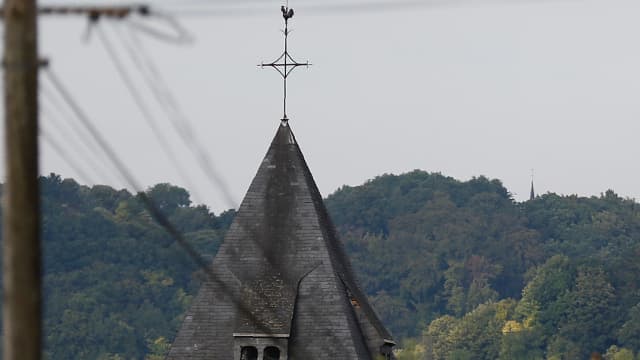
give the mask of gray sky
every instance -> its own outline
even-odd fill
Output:
[[[519,201],[527,197],[532,167],[535,171],[536,191],[596,196],[610,187],[623,196],[640,198],[640,169],[637,165],[640,106],[640,6],[638,0],[530,1],[504,0],[377,1],[374,8],[359,7],[360,0],[327,1],[291,0],[290,4],[297,12],[291,24],[290,50],[297,59],[314,63],[311,69],[298,69],[289,81],[289,121],[322,193],[326,196],[343,184],[358,185],[377,175],[421,169],[465,180],[480,175],[500,179]],[[281,80],[274,71],[255,67],[258,63],[275,59],[282,52],[280,1],[236,1],[232,8],[225,2],[155,0],[158,7],[173,11],[206,8],[218,12],[211,16],[183,16],[179,20],[196,38],[194,45],[171,45],[140,35],[186,113],[237,203],[241,200],[277,128],[281,114]],[[190,187],[162,151],[121,82],[95,34],[85,43],[86,20],[50,17],[41,22],[41,54],[50,57],[55,70],[145,187],[163,181]],[[156,120],[172,144],[172,151],[181,159],[196,202],[208,204],[215,211],[231,206],[172,130],[160,111]],[[125,185],[114,176],[102,177],[96,170],[104,161],[85,152],[44,114],[42,126],[67,148],[93,179],[83,179],[120,187]],[[54,172],[77,178],[67,163],[43,143],[41,173]],[[158,109],[148,91],[144,93],[150,107]],[[112,25],[103,28],[116,41]]]

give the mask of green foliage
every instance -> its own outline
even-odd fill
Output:
[[[425,355],[426,350],[425,346],[421,342],[416,339],[409,338],[402,341],[402,343],[399,349],[396,349],[395,355],[398,360],[421,360],[425,359],[426,353]]]
[[[501,351],[501,337],[506,323],[513,315],[516,304],[515,300],[507,299],[496,303],[492,302],[480,305],[460,319],[456,319],[450,316],[444,316],[433,321],[427,329],[426,334],[431,344],[430,352],[433,359],[464,359],[468,358],[477,359],[498,359]]]
[[[517,319],[523,323],[526,328],[540,327],[543,334],[553,333],[559,327],[560,323],[564,318],[567,310],[570,305],[568,300],[569,292],[572,286],[575,275],[575,270],[568,257],[561,255],[555,255],[548,260],[541,266],[530,270],[534,275],[523,290],[522,298],[516,309]]]
[[[487,301],[519,296],[524,282],[524,274],[529,267],[543,261],[543,248],[537,232],[529,230],[521,211],[499,181],[479,177],[463,183],[441,175],[415,171],[401,176],[384,175],[355,188],[345,187],[328,197],[326,203],[341,234],[361,282],[367,293],[375,297],[382,293],[401,301],[389,302],[408,310],[405,316],[381,316],[397,336],[417,336],[420,331],[420,324],[426,324],[440,314],[448,313],[460,316]],[[398,315],[398,311],[377,308],[381,313]]]
[[[147,190],[147,194],[155,203],[159,208],[167,214],[173,214],[178,208],[190,206],[191,203],[189,193],[184,189],[165,183],[161,184],[158,184]]]
[[[501,267],[490,263],[483,256],[472,255],[463,265],[452,260],[444,275],[445,280],[444,287],[445,293],[447,297],[447,309],[457,316],[461,316],[477,307],[479,305],[487,302],[494,301],[498,298],[498,293],[491,288],[489,281],[496,277],[501,271]]]
[[[427,351],[429,351],[434,360],[444,360],[452,353],[456,345],[456,340],[452,335],[455,329],[459,326],[460,320],[448,315],[446,315],[432,321],[428,327],[425,334],[430,345]]]
[[[607,351],[603,358],[606,360],[635,360],[634,353],[630,350],[626,348],[620,348],[613,344]]]
[[[605,359],[631,359],[640,352],[640,211],[637,202],[622,198],[610,190],[598,197],[561,196],[549,193],[524,203],[516,203],[499,181],[480,177],[463,182],[437,174],[415,171],[402,175],[383,175],[357,187],[343,187],[325,200],[361,284],[381,318],[400,342],[398,360],[429,359],[585,359],[594,354],[604,354]],[[135,194],[101,185],[86,187],[54,174],[41,178],[43,223],[46,359],[162,359],[198,287],[201,272],[145,210]],[[232,209],[216,216],[204,206],[192,206],[187,190],[161,183],[146,191],[168,218],[206,258],[212,258],[235,214]]]
[[[582,351],[581,357],[587,357],[590,353],[605,350],[612,341],[612,335],[616,326],[615,305],[616,296],[613,288],[608,281],[603,269],[583,266],[579,270],[572,290],[567,296],[568,304],[564,321],[560,324],[559,335],[579,345]]]
[[[164,360],[165,356],[169,350],[170,344],[167,339],[162,336],[152,341],[148,340],[148,347],[150,352],[146,355],[145,360]]]
[[[498,359],[503,360],[521,359],[522,360],[537,360],[544,359],[543,342],[543,337],[541,331],[537,328],[521,328],[514,331],[506,331],[503,327],[503,333],[501,337],[501,341],[499,355]]]
[[[632,352],[640,352],[640,261],[640,212],[635,201],[621,198],[610,190],[598,197],[563,196],[547,194],[521,204],[515,203],[500,182],[480,177],[463,183],[438,174],[416,171],[402,175],[384,175],[357,187],[344,187],[328,197],[326,202],[348,250],[362,284],[384,321],[396,336],[417,336],[422,328],[429,340],[434,359],[468,358],[507,359],[572,359],[587,358],[592,354],[604,354],[611,345],[624,346]],[[476,329],[492,329],[491,316],[486,315],[492,304],[507,298],[517,299],[513,311],[500,330],[487,339],[487,332],[472,331]]]
[[[162,359],[197,288],[197,269],[192,262],[162,229],[153,221],[134,195],[125,190],[117,190],[101,185],[90,187],[80,186],[74,181],[53,174],[40,180],[42,195],[45,313],[45,356],[49,359]],[[149,189],[147,193],[191,243],[203,254],[215,254],[225,228],[220,228],[217,217],[204,206],[191,206],[187,190],[162,183]]]
[[[624,319],[626,320],[619,330],[618,333],[618,342],[622,345],[638,351],[640,350],[640,303],[639,303],[629,310],[628,316]]]

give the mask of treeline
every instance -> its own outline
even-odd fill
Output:
[[[584,359],[605,357],[609,359],[633,359],[640,351],[640,214],[636,201],[621,198],[612,191],[590,198],[546,194],[524,203],[516,203],[499,181],[479,177],[463,183],[441,175],[417,171],[399,176],[384,175],[357,187],[344,187],[328,198],[327,203],[343,236],[361,280],[375,307],[396,335],[409,340],[399,355],[400,359]]]
[[[137,196],[126,191],[99,185],[91,187],[81,186],[74,181],[53,174],[40,179],[42,198],[45,312],[44,317],[45,359],[163,359],[182,317],[198,287],[200,273],[195,265],[143,208]],[[203,206],[192,206],[186,190],[166,184],[158,184],[145,193],[153,199],[170,220],[201,253],[211,256],[215,253],[226,229],[233,217],[233,211],[216,216]]]
[[[500,182],[482,177],[463,182],[437,174],[416,171],[401,175],[383,175],[356,187],[343,187],[325,200],[363,287],[381,317],[401,344],[399,359],[586,359],[602,355],[609,359],[633,359],[640,351],[640,214],[637,203],[609,191],[600,196],[588,198],[549,194],[518,204]],[[135,194],[105,186],[86,187],[54,174],[41,178],[45,275],[45,338],[47,359],[162,359],[204,275],[143,208]],[[193,206],[185,189],[161,183],[145,191],[207,260],[213,257],[235,213],[231,210],[216,216],[204,206]]]

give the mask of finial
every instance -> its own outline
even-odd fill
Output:
[[[311,65],[309,62],[301,63],[294,60],[288,51],[288,37],[289,33],[288,26],[288,22],[294,15],[294,10],[288,6],[288,0],[286,5],[281,6],[281,11],[285,24],[285,29],[283,30],[284,38],[284,52],[274,61],[270,63],[262,63],[259,65],[261,68],[270,67],[278,71],[283,79],[283,111],[282,124],[286,124],[289,120],[286,113],[287,99],[287,78],[294,69],[300,66],[304,66],[308,67]]]

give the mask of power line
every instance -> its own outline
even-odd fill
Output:
[[[80,176],[82,183],[96,184],[92,177],[73,161],[73,157],[58,143],[54,136],[53,136],[47,131],[40,127],[40,136],[49,147],[54,150],[60,158],[62,158],[73,171]]]
[[[41,98],[40,107],[43,111],[47,122],[41,122],[41,125],[53,123],[52,127],[63,133],[62,137],[69,142],[74,138],[76,144],[80,144],[83,149],[75,151],[84,157],[86,163],[91,165],[92,169],[97,172],[99,177],[104,181],[108,178],[115,179],[111,175],[113,172],[106,160],[104,153],[91,141],[82,127],[78,125],[73,112],[67,112],[64,103],[61,103],[47,87],[41,82],[40,87]]]
[[[68,113],[66,109],[64,104],[59,101],[50,90],[46,87],[45,83],[41,83],[39,87],[40,97],[46,103],[51,105],[51,109],[55,109],[58,114],[62,117],[66,119],[70,119],[74,116],[72,112]],[[92,142],[87,140],[84,134],[82,128],[76,127],[74,122],[65,122],[72,130],[77,137],[82,140],[84,145],[87,150],[95,154],[99,154],[100,152],[99,148]],[[43,106],[42,102],[40,105]]]
[[[171,124],[182,141],[185,145],[194,155],[200,165],[200,169],[213,181],[215,186],[219,188],[228,206],[232,208],[237,206],[225,181],[218,173],[214,165],[212,160],[198,139],[190,120],[185,114],[176,98],[165,81],[162,73],[158,70],[143,44],[137,36],[135,32],[129,29],[128,33],[132,43],[129,43],[125,38],[118,27],[116,27],[116,32],[140,73],[142,74],[157,101],[164,110]]]
[[[82,169],[74,162],[74,164],[70,164],[71,158],[68,153],[60,143],[55,139],[64,139],[67,144],[69,143],[69,136],[55,136],[52,134],[63,132],[59,119],[50,111],[48,106],[40,102],[39,107],[41,117],[47,119],[47,121],[41,121],[39,125],[39,134],[43,139],[47,138],[46,140],[49,144],[62,159],[65,162],[75,171],[81,175],[82,181],[89,184],[93,184],[95,179]],[[80,151],[74,153],[79,154],[86,156],[88,152]],[[85,158],[82,162],[88,163]]]
[[[152,14],[154,19],[160,20],[163,24],[168,26],[168,31],[162,31],[156,28],[141,22],[135,21],[131,16],[127,19],[129,24],[138,31],[162,41],[182,45],[192,43],[194,38],[187,29],[182,26],[179,21],[177,21],[175,17],[163,12],[153,11],[148,14]]]
[[[146,51],[143,44],[129,26],[128,31],[129,40],[123,35],[122,30],[119,26],[115,26],[116,33],[119,37],[125,49],[142,75],[157,101],[164,109],[175,131],[183,136],[191,136],[191,131],[188,122],[181,110],[178,103],[164,80],[162,75]]]
[[[214,6],[221,5],[237,4],[256,3],[264,3],[264,0],[154,0],[154,5],[167,6],[173,6],[206,5]]]
[[[120,78],[123,82],[131,95],[134,102],[140,111],[143,118],[155,137],[164,153],[178,171],[179,175],[191,190],[197,193],[197,189],[192,183],[186,175],[187,173],[181,162],[177,159],[170,143],[156,123],[142,96],[137,89],[126,70],[123,62],[119,57],[115,48],[102,28],[99,23],[95,23],[95,29]]]
[[[392,12],[407,11],[415,9],[444,8],[449,8],[465,6],[492,5],[513,5],[570,2],[581,2],[581,0],[485,0],[481,1],[467,0],[379,0],[375,1],[348,1],[332,2],[326,1],[321,4],[311,4],[307,2],[300,2],[297,6],[298,12],[304,12],[308,16],[337,16],[357,13],[361,14],[381,12]],[[188,3],[175,5],[169,4],[162,6],[166,12],[181,18],[192,17],[248,17],[261,15],[274,10],[270,7],[265,7],[263,1],[257,0],[245,0],[230,2],[197,2],[190,6]],[[259,3],[260,7],[252,6]]]

